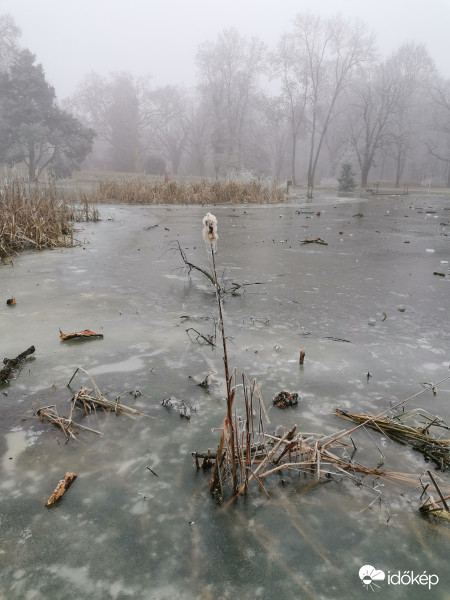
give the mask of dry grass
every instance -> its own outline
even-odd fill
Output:
[[[40,250],[46,248],[69,247],[74,245],[72,221],[99,220],[99,213],[92,205],[86,195],[74,195],[57,189],[53,182],[31,186],[27,185],[23,180],[6,178],[0,181],[0,259],[4,259],[20,251],[31,248]]]
[[[443,439],[441,430],[449,431],[449,427],[443,420],[420,409],[396,414],[392,417],[378,417],[367,415],[354,414],[337,408],[336,414],[341,417],[356,423],[363,423],[368,427],[377,431],[388,438],[409,446],[425,455],[429,459],[433,461],[442,471],[450,467],[450,439]],[[429,432],[432,427],[433,432]]]
[[[214,467],[210,483],[210,491],[222,502],[231,483],[232,494],[228,504],[234,501],[243,493],[247,493],[252,482],[258,484],[262,492],[269,496],[264,484],[265,478],[282,471],[296,474],[303,473],[314,476],[317,481],[326,481],[333,476],[347,476],[358,484],[369,488],[377,494],[377,500],[383,495],[376,486],[365,482],[362,478],[366,475],[412,486],[419,484],[420,476],[413,473],[401,473],[367,466],[357,463],[347,450],[348,445],[340,439],[348,435],[350,431],[340,431],[329,434],[297,432],[297,425],[277,435],[265,433],[263,424],[264,418],[269,422],[257,381],[250,382],[244,373],[241,380],[244,397],[243,418],[225,416],[223,423],[221,438],[216,453],[191,453],[198,468]],[[233,386],[230,395],[234,401],[236,394],[236,371],[230,378]]]
[[[231,181],[188,181],[180,182],[169,178],[159,181],[150,181],[144,177],[138,177],[131,179],[115,180],[111,179],[98,182],[96,190],[86,196],[90,202],[103,203],[150,204],[225,204],[256,203],[260,204],[279,203],[285,200],[284,190],[275,186],[265,187],[259,182],[242,183]]]

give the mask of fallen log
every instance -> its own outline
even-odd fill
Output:
[[[19,368],[21,363],[26,357],[35,352],[35,346],[30,346],[29,348],[17,356],[16,358],[12,359],[5,358],[3,361],[4,366],[0,372],[0,382],[5,382],[12,376],[13,370]]]
[[[45,506],[49,507],[53,504],[66,493],[72,483],[73,483],[77,476],[74,472],[67,472],[64,477],[64,478],[59,481],[54,491],[46,502]]]

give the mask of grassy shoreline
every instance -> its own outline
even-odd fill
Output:
[[[24,250],[63,247],[72,247],[75,243],[73,235],[73,222],[101,220],[96,205],[108,203],[153,205],[158,204],[193,204],[197,205],[236,204],[273,204],[285,201],[285,190],[274,186],[268,188],[257,182],[239,183],[232,181],[178,181],[168,178],[162,180],[150,181],[142,176],[130,178],[100,180],[87,187],[62,186],[53,181],[29,185],[23,179],[7,177],[0,181],[0,261]]]
[[[28,249],[40,250],[46,248],[68,247],[75,246],[73,222],[90,221],[95,221],[100,219],[98,211],[89,201],[77,198],[56,188],[55,184],[51,182],[43,185],[28,185],[23,180],[15,179],[6,179],[0,182],[0,260],[4,260],[21,251]]]

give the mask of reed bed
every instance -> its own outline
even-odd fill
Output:
[[[150,181],[144,177],[137,177],[132,179],[115,180],[111,179],[99,182],[96,189],[87,195],[90,202],[103,203],[150,204],[194,204],[198,205],[209,204],[239,204],[243,203],[264,204],[280,203],[285,200],[285,190],[275,186],[267,187],[256,181],[242,183],[240,182],[219,180],[211,181],[177,181],[169,178],[159,181]]]
[[[74,237],[73,222],[99,220],[98,210],[93,206],[87,197],[80,198],[76,195],[58,190],[53,181],[32,186],[17,178],[6,178],[0,181],[0,256],[1,260],[26,249],[35,249],[40,250],[45,248],[70,247],[77,243]]]

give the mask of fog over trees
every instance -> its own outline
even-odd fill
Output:
[[[0,15],[0,161],[8,165],[26,164],[31,181],[47,169],[62,177],[79,168],[141,173],[222,177],[243,172],[280,181],[287,179],[307,185],[310,195],[317,184],[337,182],[343,164],[351,164],[363,189],[383,180],[397,185],[428,182],[450,187],[450,82],[439,74],[425,46],[413,42],[403,43],[388,59],[380,60],[375,38],[363,23],[339,17],[325,18],[307,14],[297,15],[274,47],[268,47],[263,40],[243,36],[235,29],[226,29],[214,39],[199,42],[196,60],[198,81],[190,90],[178,85],[154,86],[151,79],[151,58],[147,77],[137,77],[130,72],[87,73],[72,97],[57,100],[54,89],[45,78],[45,65],[37,64],[33,52],[20,46],[20,30],[9,15]]]

